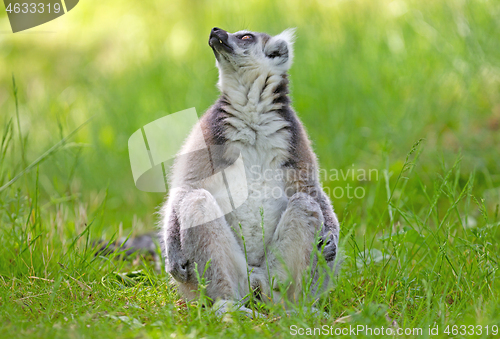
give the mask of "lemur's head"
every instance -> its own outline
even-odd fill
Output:
[[[271,36],[267,34],[247,31],[241,31],[234,33],[229,33],[215,26],[210,33],[209,44],[213,50],[217,61],[216,62],[220,72],[220,79],[219,86],[221,86],[225,77],[230,78],[236,76],[241,80],[245,79],[252,81],[253,75],[258,75],[266,73],[270,75],[278,75],[285,74],[292,64],[293,52],[294,29],[288,29],[275,36]]]

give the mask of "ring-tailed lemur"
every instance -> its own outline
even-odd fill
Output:
[[[289,29],[276,36],[246,31],[231,33],[213,27],[208,43],[214,52],[219,73],[218,86],[222,95],[202,117],[187,139],[173,166],[169,180],[170,190],[168,198],[162,209],[161,231],[166,269],[177,282],[181,294],[189,299],[196,297],[197,282],[195,262],[201,277],[206,264],[210,260],[205,276],[208,283],[205,294],[213,300],[239,300],[249,293],[248,280],[253,289],[259,289],[262,294],[270,296],[271,289],[276,290],[278,283],[290,283],[287,295],[291,301],[301,292],[303,274],[308,273],[315,281],[318,271],[307,271],[309,265],[313,246],[324,249],[322,254],[331,269],[336,256],[339,233],[339,224],[329,199],[322,189],[318,177],[317,161],[304,128],[289,103],[287,72],[292,63],[294,31]],[[221,198],[226,191],[228,178],[215,175],[234,162],[241,154],[248,191],[248,196],[242,205],[227,213]],[[317,232],[320,236],[319,244],[314,242]]]

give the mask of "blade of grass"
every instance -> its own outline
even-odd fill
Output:
[[[68,140],[72,137],[81,129],[91,121],[95,117],[93,116],[86,121],[57,143],[45,152],[39,157],[18,174],[12,179],[4,185],[0,187],[0,193],[6,189],[16,182],[20,178],[34,167],[42,162],[52,155],[56,151]]]

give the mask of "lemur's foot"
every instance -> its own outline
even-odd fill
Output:
[[[329,314],[314,307],[303,307],[302,309],[302,313],[307,314],[311,314],[315,317],[318,318],[329,318]],[[293,309],[294,310],[290,310],[286,311],[287,315],[296,315],[300,313],[299,310]]]
[[[229,300],[219,300],[213,305],[213,309],[214,309],[217,316],[220,317],[230,312],[240,312],[247,317],[251,319],[261,318],[264,317],[261,313],[250,309],[236,302]]]

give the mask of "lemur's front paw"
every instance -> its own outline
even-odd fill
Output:
[[[335,259],[336,255],[337,247],[335,243],[334,238],[332,234],[325,234],[327,235],[322,235],[318,243],[318,249],[323,255],[326,261],[332,261]]]
[[[179,282],[185,283],[188,279],[188,261],[183,257],[179,257],[177,258],[169,258],[166,267],[167,272],[172,275],[173,278]]]
[[[265,280],[265,275],[261,268],[259,267],[253,266],[249,266],[250,284],[250,288],[251,286],[252,290],[260,290]]]

